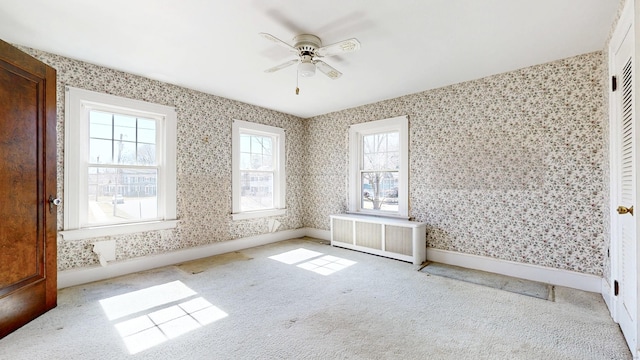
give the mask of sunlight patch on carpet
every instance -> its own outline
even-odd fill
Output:
[[[308,250],[300,247],[299,249],[293,250],[269,257],[271,259],[290,265],[296,264],[297,267],[327,276],[344,269],[355,264],[357,262],[329,255],[322,256],[325,254],[319,252]]]
[[[269,257],[271,259],[290,265],[294,264],[316,257],[323,255],[323,254],[315,251],[309,250],[302,248],[298,248],[300,249],[293,250],[276,255]]]
[[[186,298],[198,294],[180,281],[174,281],[165,284],[154,286],[120,295],[104,299],[99,301],[103,309],[109,320],[113,320],[155,307]]]
[[[116,323],[114,326],[122,338],[130,354],[135,354],[214,322],[229,315],[202,297],[193,297],[198,294],[178,280],[169,283],[131,292],[99,301],[109,320],[119,319],[133,315],[135,317]],[[148,310],[151,312],[139,314]]]
[[[301,268],[315,272],[322,275],[329,275],[336,272],[344,269],[356,263],[356,262],[349,260],[340,258],[333,256],[328,255],[297,265],[297,266]]]

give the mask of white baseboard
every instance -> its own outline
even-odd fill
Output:
[[[160,254],[111,263],[104,267],[98,265],[62,271],[58,272],[58,285],[59,289],[133,273],[235,251],[301,237],[307,236],[329,241],[331,238],[330,231],[312,228],[299,228],[226,241]],[[601,277],[569,271],[550,268],[443,250],[427,248],[427,260],[501,274],[525,279],[588,291],[602,293],[609,306],[609,300],[605,296],[605,283]]]
[[[307,228],[287,230],[221,242],[185,249],[178,250],[167,253],[153,255],[122,261],[110,263],[104,267],[99,265],[68,270],[58,272],[57,284],[59,289],[82,284],[106,279],[160,267],[240,250],[285,240],[307,236],[308,232]]]
[[[603,289],[602,278],[598,276],[558,269],[497,259],[493,258],[450,251],[431,248],[427,248],[427,260],[452,265],[495,273],[549,284],[573,288],[589,292],[602,293]]]
[[[318,239],[329,241],[331,240],[331,234],[330,230],[324,230],[312,228],[304,228],[306,232],[306,236],[311,237]]]
[[[601,293],[604,300],[609,310],[612,317],[616,321],[616,316],[614,307],[615,305],[615,298],[612,287],[605,277],[603,277],[601,283]]]

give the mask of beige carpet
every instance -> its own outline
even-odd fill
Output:
[[[439,276],[430,276],[408,263],[337,248],[309,239],[297,239],[194,262],[61,290],[58,307],[0,341],[0,359],[329,359],[632,359],[618,327],[611,319],[600,295],[556,287],[554,302]]]

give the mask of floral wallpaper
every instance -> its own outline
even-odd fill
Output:
[[[348,127],[352,124],[404,115],[410,118],[410,216],[426,223],[429,247],[599,275],[603,275],[606,250],[605,225],[608,212],[606,112],[603,85],[606,78],[605,54],[597,52],[311,118],[304,119],[32,49],[20,48],[58,70],[58,194],[63,196],[64,150],[64,85],[72,86],[176,107],[178,119],[177,136],[177,212],[180,223],[176,229],[76,241],[58,240],[58,269],[63,270],[99,264],[90,242],[109,239],[116,240],[117,261],[260,234],[268,232],[266,219],[231,221],[231,121],[235,118],[286,128],[287,133],[287,215],[276,218],[282,223],[280,230],[308,227],[329,230],[329,214],[346,212],[347,206]],[[63,214],[60,207],[58,228],[62,230]]]
[[[287,185],[287,215],[274,218],[283,223],[278,230],[295,229],[303,226],[302,193],[304,188],[301,184],[303,169],[302,157],[297,155],[303,153],[304,125],[297,117],[125,73],[33,49],[20,47],[24,51],[55,68],[58,81],[57,91],[58,194],[62,198],[64,186],[64,98],[66,85],[175,107],[177,114],[177,216],[180,222],[176,229],[73,241],[58,239],[58,271],[98,264],[98,258],[92,251],[92,242],[110,239],[116,240],[116,260],[122,260],[255,235],[268,232],[267,218],[238,221],[231,221],[231,130],[232,118],[280,127],[286,129]],[[58,208],[58,229],[63,230],[63,207]]]
[[[603,84],[606,67],[602,52],[596,52],[515,71],[307,119],[304,182],[315,191],[305,193],[305,202],[315,204],[303,209],[305,226],[329,230],[329,215],[347,209],[348,129],[351,124],[405,115],[410,117],[410,216],[427,224],[427,241],[429,247],[598,275],[602,275],[606,249],[604,229],[608,205],[605,201],[606,125]]]

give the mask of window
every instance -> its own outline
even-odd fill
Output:
[[[65,113],[65,155],[64,230],[62,234],[65,239],[85,238],[175,227],[176,202],[175,169],[176,117],[175,108],[68,87],[66,92]]]
[[[285,134],[283,129],[234,119],[232,131],[233,193],[233,220],[267,216],[282,215],[286,213],[285,204]]]
[[[385,216],[408,217],[408,120],[406,116],[352,125],[349,132],[350,164],[349,212]]]

